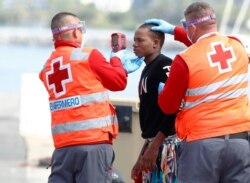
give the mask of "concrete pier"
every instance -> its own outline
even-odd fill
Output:
[[[0,101],[3,103],[0,106],[0,139],[1,144],[0,149],[0,183],[43,183],[47,182],[47,178],[50,172],[50,170],[43,167],[38,166],[39,159],[28,160],[28,149],[27,142],[24,137],[20,135],[19,130],[19,101],[20,101],[19,97],[6,94],[0,94]],[[39,153],[39,148],[36,153],[40,154]],[[34,143],[36,139],[33,139]],[[39,140],[35,143],[39,143]]]

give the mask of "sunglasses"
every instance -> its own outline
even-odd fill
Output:
[[[78,29],[83,33],[87,32],[86,31],[85,26],[85,21],[81,21],[77,24],[73,24],[67,25],[57,28],[52,29],[53,36],[54,35],[59,34],[65,32],[70,31],[68,30]]]
[[[185,19],[182,19],[181,22],[184,28],[186,29],[190,26],[194,24],[196,24],[206,21],[214,19],[216,19],[216,15],[214,14],[207,16],[193,20],[189,21],[185,21]]]

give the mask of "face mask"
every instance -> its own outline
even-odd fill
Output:
[[[84,39],[82,39],[81,47],[84,47]]]
[[[188,34],[187,35],[187,39],[192,43],[193,43],[191,38],[190,38]]]
[[[187,36],[187,38],[191,43],[195,43],[192,41],[192,39],[195,33],[195,30],[190,38],[188,33]]]

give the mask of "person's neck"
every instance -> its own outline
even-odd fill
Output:
[[[217,32],[210,32],[202,34],[196,41],[196,42],[206,37],[209,37],[217,34],[219,32],[215,31]]]
[[[161,54],[160,52],[157,52],[155,53],[145,57],[144,61],[146,65],[147,65],[153,61],[154,61],[157,56]]]
[[[56,48],[63,46],[68,46],[78,48],[82,47],[81,46],[81,44],[75,41],[69,40],[55,40],[54,45],[55,49]]]
[[[197,31],[195,42],[199,41],[200,40],[205,37],[207,37],[211,35],[219,33],[217,32],[217,28],[211,28],[206,30],[201,30],[201,29]]]

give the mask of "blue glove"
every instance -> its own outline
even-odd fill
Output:
[[[165,83],[161,82],[160,81],[158,88],[158,94],[162,91],[165,85]]]
[[[141,65],[144,60],[144,57],[138,58],[140,57],[135,57],[133,58],[127,58],[123,64],[123,68],[128,72],[126,73],[131,73],[139,69]]]
[[[126,59],[126,54],[127,50],[123,49],[117,52],[113,52],[112,50],[110,58],[115,57],[115,56],[119,58],[121,61],[123,65]]]
[[[174,33],[175,25],[173,25],[163,20],[159,19],[149,19],[144,22],[145,23],[152,23],[157,25],[158,26],[154,26],[150,29],[154,31],[159,31],[165,33],[167,33],[173,35]]]

